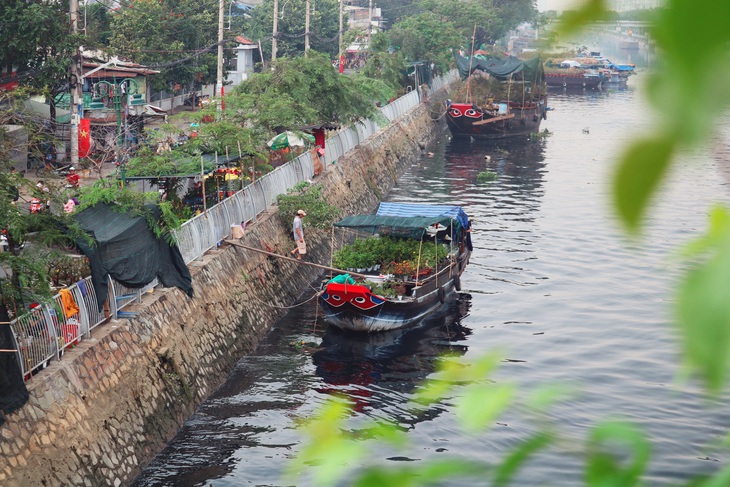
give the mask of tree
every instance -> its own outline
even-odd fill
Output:
[[[423,60],[429,60],[435,64],[437,69],[445,71],[453,62],[453,56],[451,49],[465,46],[465,39],[451,21],[433,12],[426,12],[408,18],[394,25],[389,34],[393,46],[401,52],[405,60],[409,62]]]
[[[390,50],[390,36],[386,33],[378,33],[372,36],[368,56],[368,60],[361,72],[363,76],[374,79],[378,79],[396,91],[401,90],[407,84],[404,75],[407,66],[401,50]]]
[[[85,45],[92,48],[97,47],[105,47],[109,45],[109,39],[111,35],[111,15],[110,13],[111,7],[104,3],[94,3],[89,5],[85,3],[82,12],[86,21],[85,31],[86,37]]]
[[[17,78],[21,84],[31,89],[34,94],[44,95],[51,106],[51,125],[55,124],[55,108],[57,95],[69,89],[68,71],[76,51],[76,46],[81,44],[81,36],[71,34],[69,26],[69,4],[67,0],[56,2],[48,2],[41,0],[7,0],[0,16],[0,30],[3,34],[3,41],[0,45],[0,72],[11,72],[17,69]]]
[[[338,53],[339,17],[339,3],[335,0],[318,0],[310,2],[310,46],[312,50],[326,53],[333,59]],[[305,32],[305,12],[306,0],[292,0],[285,2],[279,1],[277,57],[292,57],[304,54]],[[273,0],[266,0],[261,4],[252,10],[250,19],[244,24],[244,29],[252,39],[261,39],[264,50],[271,54],[271,39],[273,31]],[[264,57],[270,58],[270,54]]]
[[[178,2],[171,0],[122,0],[117,11],[111,18],[111,36],[109,40],[112,52],[126,59],[161,70],[160,75],[151,78],[151,86],[158,90],[165,89],[172,91],[179,86],[192,87],[197,84],[216,83],[217,66],[218,0],[203,0],[199,1],[185,0]]]
[[[311,52],[308,57],[287,58],[277,59],[272,71],[256,74],[237,87],[235,92],[242,97],[240,101],[242,107],[246,107],[245,116],[256,126],[263,127],[269,132],[276,132],[285,129],[295,129],[304,125],[329,123],[345,125],[361,119],[377,115],[376,101],[384,102],[394,96],[394,91],[382,82],[361,75],[341,76],[332,65],[329,58],[326,54]]]

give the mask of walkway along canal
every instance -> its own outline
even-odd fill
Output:
[[[31,398],[22,409],[10,415],[0,429],[0,483],[5,486],[51,485],[127,485],[165,444],[205,398],[219,386],[242,356],[254,349],[261,337],[322,271],[267,256],[225,244],[189,263],[196,295],[191,299],[177,289],[155,289],[131,307],[135,314],[128,319],[109,321],[95,328],[94,333],[27,383]],[[427,104],[419,104],[336,160],[313,182],[322,184],[324,197],[348,215],[373,208],[438,131]],[[269,207],[247,226],[242,244],[285,253],[290,245],[289,215],[278,215],[276,208]],[[308,230],[310,257],[313,262],[329,262],[329,232]],[[438,93],[433,93],[430,103],[439,104]]]

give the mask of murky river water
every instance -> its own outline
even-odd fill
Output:
[[[537,428],[532,421],[514,408],[485,434],[463,433],[447,403],[427,414],[413,415],[405,407],[419,381],[432,374],[436,355],[447,350],[476,356],[499,348],[506,358],[494,379],[519,384],[521,398],[543,385],[570,385],[577,393],[550,410],[549,416],[568,443],[531,461],[514,485],[583,485],[580,446],[591,426],[605,418],[625,418],[642,427],[654,446],[646,482],[650,485],[675,485],[696,474],[713,472],[728,462],[728,453],[713,445],[727,435],[730,416],[726,400],[706,401],[695,383],[679,384],[675,379],[679,350],[671,323],[672,291],[681,269],[672,252],[704,227],[707,210],[713,201],[729,202],[728,182],[715,159],[699,154],[683,156],[684,162],[657,199],[643,240],[629,243],[618,228],[608,202],[608,177],[614,157],[630,137],[648,127],[650,119],[643,105],[638,74],[627,89],[584,93],[554,93],[549,105],[553,108],[543,126],[553,134],[539,141],[492,145],[456,143],[447,134],[403,177],[387,199],[463,204],[474,219],[474,254],[463,277],[461,297],[422,328],[409,333],[358,340],[326,328],[317,318],[314,302],[298,307],[276,326],[255,353],[241,361],[227,382],[204,404],[136,482],[140,486],[177,485],[181,486],[288,485],[280,476],[286,461],[301,447],[295,421],[312,413],[334,390],[348,395],[356,404],[355,422],[364,416],[393,420],[407,429],[413,447],[402,453],[372,451],[367,461],[383,464],[451,457],[495,461]],[[476,174],[489,168],[499,174],[498,180],[479,184]],[[300,341],[316,343],[320,347],[300,346]],[[297,485],[313,485],[304,476]]]

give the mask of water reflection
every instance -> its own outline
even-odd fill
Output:
[[[328,386],[318,389],[325,393],[337,392],[351,395],[360,409],[378,406],[367,399],[378,392],[367,388],[372,385],[404,393],[410,392],[423,379],[435,369],[437,358],[444,353],[463,354],[469,348],[463,343],[472,331],[460,322],[468,315],[471,304],[471,295],[462,293],[445,304],[441,309],[421,322],[418,327],[374,333],[359,333],[345,332],[334,327],[329,327],[322,338],[320,349],[311,356],[316,368],[316,372]]]
[[[330,326],[321,340],[321,348],[311,356],[317,373],[325,384],[317,389],[320,393],[343,396],[350,400],[356,413],[378,418],[403,430],[414,429],[417,424],[434,419],[446,410],[437,405],[416,412],[409,407],[410,395],[423,380],[436,369],[438,358],[444,354],[463,355],[468,349],[465,341],[472,331],[461,323],[468,316],[471,305],[471,295],[462,293],[445,303],[441,309],[420,323],[418,327],[377,333],[349,333]]]

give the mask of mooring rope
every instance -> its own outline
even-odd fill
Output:
[[[271,302],[266,302],[258,298],[257,296],[253,295],[253,298],[260,303],[273,308],[282,309],[292,309],[303,305],[309,302],[313,299],[319,296],[319,291],[316,291],[313,296],[302,302],[289,306],[280,306],[269,303]]]

